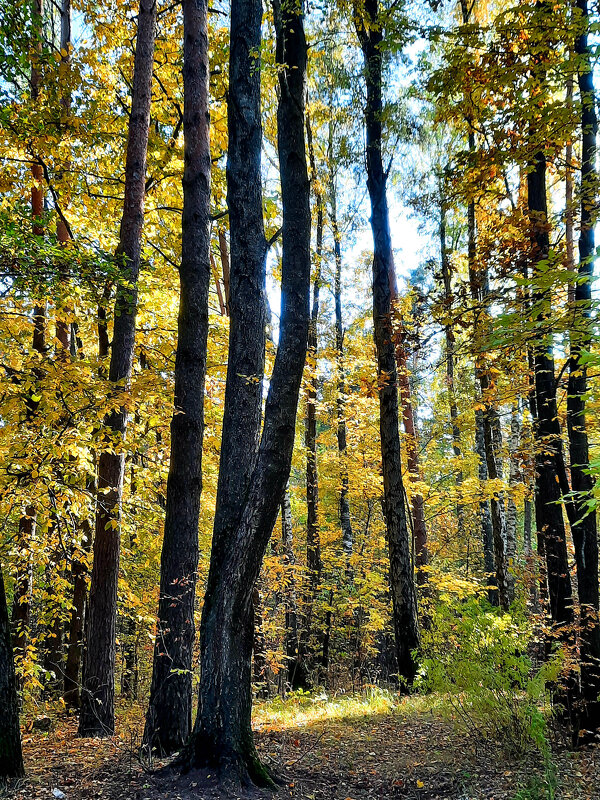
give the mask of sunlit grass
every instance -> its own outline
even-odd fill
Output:
[[[268,700],[255,702],[253,712],[253,727],[258,730],[278,730],[306,726],[325,721],[332,722],[380,715],[416,712],[423,706],[424,697],[408,697],[376,687],[369,687],[360,693],[329,695],[322,691],[311,693],[301,691],[292,693],[283,699],[279,696]]]

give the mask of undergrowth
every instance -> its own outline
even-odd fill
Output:
[[[528,644],[535,636],[534,626],[516,606],[509,614],[503,614],[475,597],[455,603],[443,603],[433,610],[430,628],[423,633],[421,669],[419,679],[420,690],[437,692],[445,698],[443,703],[457,725],[469,734],[478,736],[482,741],[495,740],[512,756],[520,755],[535,747],[549,757],[548,721],[551,713],[550,685],[556,682],[561,672],[562,659],[558,653],[539,667],[533,664],[528,654]]]

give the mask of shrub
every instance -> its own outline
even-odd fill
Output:
[[[550,695],[547,686],[558,678],[561,668],[561,656],[557,654],[539,668],[534,667],[527,653],[534,636],[534,626],[517,608],[510,613],[503,614],[475,597],[437,605],[433,610],[429,629],[423,633],[423,656],[420,677],[422,687],[445,695],[453,712],[454,721],[471,734],[477,734],[483,739],[497,739],[513,756],[536,746],[544,755],[549,753],[547,722],[550,712]]]

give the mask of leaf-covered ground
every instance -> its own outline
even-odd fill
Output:
[[[411,699],[394,705],[345,698],[341,703],[319,699],[260,706],[256,715],[256,736],[262,759],[282,780],[277,796],[315,800],[359,800],[369,798],[390,798],[394,800],[539,800],[553,796],[548,791],[543,763],[538,753],[512,759],[498,743],[482,741],[480,737],[459,732],[443,714]],[[88,800],[92,798],[150,800],[223,800],[244,795],[232,787],[218,787],[215,775],[207,771],[182,775],[165,769],[163,763],[141,764],[138,757],[139,725],[122,719],[120,735],[108,740],[77,740],[75,721],[57,719],[49,733],[26,732],[23,737],[28,778],[9,792],[16,800],[34,800],[65,795],[68,800]],[[591,746],[574,753],[563,750],[553,755],[557,800],[595,800],[600,797],[600,746]],[[254,797],[267,797],[273,794],[255,793]]]

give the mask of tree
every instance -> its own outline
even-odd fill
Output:
[[[104,421],[112,449],[101,452],[98,467],[98,491],[93,560],[86,626],[85,651],[79,732],[81,736],[105,736],[114,733],[114,683],[117,601],[120,541],[119,520],[124,474],[125,457],[121,442],[127,430],[128,412],[125,401],[120,395],[129,382],[133,364],[137,301],[137,283],[140,267],[147,150],[150,114],[156,15],[156,0],[140,0],[125,171],[125,186],[119,245],[115,259],[121,269],[115,302],[114,326],[108,378],[114,387],[118,405]]]
[[[182,237],[177,353],[175,367],[175,409],[171,424],[171,455],[167,489],[165,527],[161,561],[160,597],[151,689],[144,738],[148,745],[167,753],[180,749],[188,738],[192,722],[192,663],[195,628],[194,608],[198,555],[198,531],[202,478],[202,449],[204,426],[204,392],[208,330],[208,298],[210,278],[210,179],[211,161],[209,131],[209,81],[207,8],[203,0],[189,0],[184,3],[184,155]],[[239,210],[229,199],[229,208],[232,216]]]
[[[587,0],[577,0],[574,7],[578,13],[576,23],[579,29],[574,48],[578,61],[578,79],[581,109],[581,199],[578,273],[574,293],[573,324],[570,333],[570,349],[567,406],[567,418],[572,489],[575,512],[571,527],[577,567],[577,583],[581,617],[581,684],[583,707],[581,722],[583,728],[596,729],[600,718],[600,634],[598,568],[598,543],[596,511],[587,507],[595,482],[590,467],[589,445],[586,421],[586,398],[588,390],[588,374],[585,356],[592,346],[592,283],[595,259],[595,231],[598,178],[596,167],[596,146],[598,128],[594,82],[588,36],[590,22]]]
[[[334,283],[335,327],[336,366],[338,374],[336,406],[337,428],[337,440],[340,462],[341,484],[339,502],[339,511],[343,548],[348,560],[352,554],[354,541],[348,496],[349,488],[347,458],[347,430],[345,416],[344,338],[342,311],[342,252],[337,210],[337,189],[333,150],[333,124],[329,123],[329,147],[328,151],[329,169],[329,189],[330,209],[329,213],[334,243],[335,272]]]
[[[3,720],[0,732],[0,779],[21,777],[24,773],[19,722],[19,705],[8,611],[2,572],[0,569],[0,714]]]
[[[390,566],[390,585],[393,609],[396,650],[399,674],[410,684],[416,675],[416,661],[412,653],[419,645],[418,617],[405,505],[400,450],[398,407],[398,387],[392,319],[392,298],[396,293],[386,188],[387,174],[383,166],[382,141],[382,98],[383,24],[379,14],[378,0],[365,0],[364,5],[354,6],[355,24],[363,55],[366,90],[365,119],[366,138],[367,182],[371,206],[371,224],[374,244],[373,267],[373,315],[378,367],[381,451],[384,486],[384,511],[386,519]]]
[[[214,541],[201,624],[201,673],[198,714],[186,757],[191,766],[218,766],[222,772],[241,782],[271,785],[272,781],[260,763],[253,743],[251,727],[251,668],[253,607],[252,596],[264,553],[275,523],[290,471],[299,391],[306,355],[309,315],[310,263],[310,221],[309,184],[306,164],[304,108],[307,52],[301,4],[294,2],[274,6],[279,73],[278,140],[283,210],[282,253],[282,308],[278,347],[266,403],[262,436],[240,516],[231,522],[227,541]],[[260,27],[259,4],[252,17],[255,26]],[[222,460],[230,455],[223,452]]]

